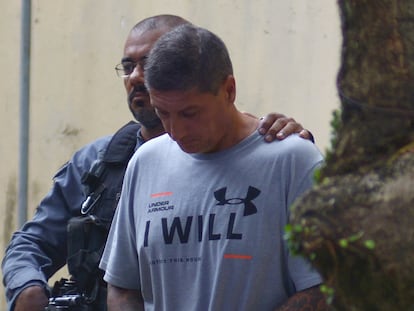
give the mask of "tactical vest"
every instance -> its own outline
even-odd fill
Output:
[[[105,299],[99,292],[101,287],[105,287],[103,279],[103,272],[98,268],[112,220],[120,195],[123,179],[127,165],[134,152],[137,141],[137,135],[140,125],[131,121],[115,133],[105,150],[92,165],[90,170],[81,177],[87,197],[81,208],[81,216],[72,218],[68,224],[68,269],[79,290],[92,301]]]

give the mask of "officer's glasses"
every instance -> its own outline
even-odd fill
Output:
[[[142,71],[144,68],[147,57],[143,57],[140,61],[136,62],[128,60],[123,61],[117,65],[115,67],[116,72],[118,76],[118,77],[123,78],[129,78],[129,77],[137,66],[139,65]]]

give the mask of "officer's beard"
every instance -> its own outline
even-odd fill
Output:
[[[135,119],[141,124],[148,129],[153,129],[162,126],[162,125],[161,121],[152,108],[148,109],[143,108],[142,110],[138,111],[133,111],[131,108],[131,112],[132,112]]]
[[[147,90],[144,84],[140,84],[133,88],[131,92],[128,95],[128,102],[129,108],[133,115],[136,120],[141,124],[148,129],[153,129],[158,127],[162,127],[161,121],[155,112],[150,103],[150,98]]]

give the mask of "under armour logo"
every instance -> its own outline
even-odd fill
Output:
[[[251,186],[249,186],[246,197],[244,198],[230,198],[226,199],[226,195],[227,187],[222,188],[214,192],[214,196],[218,202],[216,205],[233,205],[244,204],[244,212],[243,216],[248,216],[257,213],[257,209],[255,205],[254,205],[252,201],[259,196],[259,195],[261,191],[258,189]]]

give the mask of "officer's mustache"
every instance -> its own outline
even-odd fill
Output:
[[[144,84],[142,84],[134,87],[129,94],[128,97],[129,102],[132,103],[133,99],[138,95],[142,95],[147,96],[149,95],[148,91]]]

